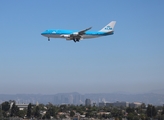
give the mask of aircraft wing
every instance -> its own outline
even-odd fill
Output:
[[[83,35],[86,31],[90,30],[92,27],[90,27],[86,29],[78,32],[79,35]]]
[[[86,31],[90,30],[92,27],[90,27],[86,29],[78,32],[75,32],[70,35],[71,37],[75,37],[83,35]]]

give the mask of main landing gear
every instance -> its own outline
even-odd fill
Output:
[[[79,39],[75,39],[74,37],[73,41],[75,42],[79,42]]]
[[[48,41],[50,41],[50,38],[48,36]]]

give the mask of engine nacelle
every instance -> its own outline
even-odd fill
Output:
[[[68,37],[67,36],[66,40],[72,40],[72,38]]]
[[[60,35],[61,37],[66,38],[70,38],[70,35]]]

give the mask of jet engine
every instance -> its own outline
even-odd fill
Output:
[[[72,38],[68,37],[67,36],[66,40],[72,40]]]

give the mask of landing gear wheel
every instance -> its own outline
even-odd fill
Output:
[[[77,42],[79,42],[79,39],[76,39]]]
[[[50,41],[50,38],[48,38],[48,41]]]
[[[73,39],[74,42],[77,42],[75,41],[77,40]]]

